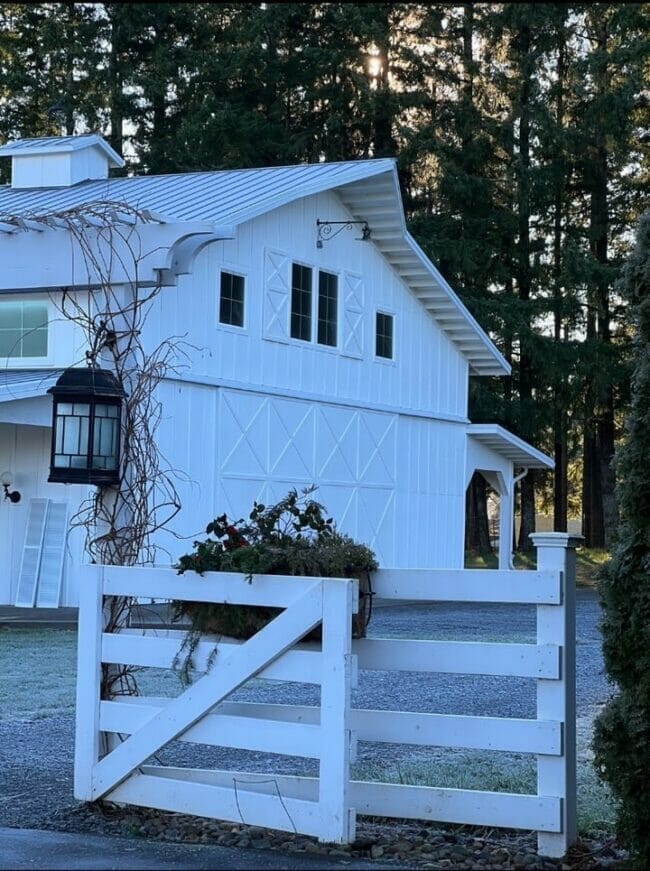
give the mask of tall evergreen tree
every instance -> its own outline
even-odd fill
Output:
[[[612,462],[617,434],[615,409],[627,376],[622,355],[625,351],[617,326],[618,303],[613,288],[627,246],[625,238],[639,213],[636,193],[629,180],[633,168],[643,101],[644,75],[649,57],[648,20],[642,4],[592,4],[581,9],[582,37],[587,37],[587,50],[577,64],[582,85],[576,104],[574,147],[577,152],[580,188],[577,199],[584,193],[584,207],[572,232],[581,252],[586,314],[583,501],[584,531],[587,546],[609,546],[616,519],[615,482]]]

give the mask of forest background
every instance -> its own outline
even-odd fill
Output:
[[[650,3],[370,3],[64,3],[0,3],[0,144],[16,138],[98,131],[128,160],[123,173],[169,173],[381,157],[396,158],[409,229],[514,368],[506,379],[472,379],[470,417],[476,422],[495,420],[555,458],[555,474],[530,471],[520,484],[520,547],[525,547],[539,511],[553,514],[555,530],[566,530],[568,517],[580,517],[587,547],[609,547],[616,523],[614,454],[629,399],[631,319],[617,283],[650,187]],[[487,549],[486,484],[476,475],[468,494],[468,548]]]

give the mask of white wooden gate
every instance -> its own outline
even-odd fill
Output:
[[[534,536],[538,551],[538,571],[379,570],[373,578],[377,598],[419,601],[530,603],[537,607],[537,640],[531,644],[407,640],[368,638],[351,643],[348,629],[356,597],[356,582],[339,580],[255,577],[251,586],[237,575],[176,576],[172,570],[89,567],[81,587],[75,796],[89,800],[101,798],[311,834],[326,842],[348,842],[354,839],[355,813],[537,831],[539,853],[562,857],[576,836],[574,537],[550,533]],[[183,635],[173,631],[102,633],[102,594],[286,606],[284,613],[247,643],[220,646],[214,668],[176,700],[125,697],[115,701],[99,701],[99,662],[170,667]],[[350,688],[358,669],[533,677],[537,683],[537,718],[529,719],[350,709]],[[350,753],[356,741],[509,751],[536,755],[538,791],[530,795],[349,780]],[[158,767],[143,764],[158,748],[173,739],[320,759],[320,777]],[[321,707],[223,701],[227,695],[253,676],[321,685]],[[98,758],[101,731],[131,736],[102,759]],[[324,630],[322,649],[294,644],[322,618]],[[205,668],[215,641],[204,640],[197,651],[199,668]]]
[[[348,800],[350,742],[349,717],[352,662],[350,624],[357,606],[358,584],[357,580],[256,576],[250,585],[243,575],[222,573],[180,577],[171,569],[85,566],[80,581],[79,642],[75,766],[75,798],[92,801],[100,798],[310,834],[325,842],[344,843],[355,839],[355,817]],[[220,645],[214,666],[174,700],[124,696],[110,701],[100,700],[100,662],[170,668],[184,633],[176,631],[163,637],[124,630],[109,635],[103,632],[103,596],[150,597],[280,607],[286,610],[244,644]],[[221,781],[210,771],[146,766],[146,761],[173,739],[320,759],[320,775],[315,796],[305,799],[251,790],[244,779],[227,772]],[[274,679],[310,681],[321,685],[320,721],[315,724],[283,723],[213,711],[228,695],[255,676]],[[323,629],[322,650],[315,652],[291,650],[297,641],[322,621]],[[110,751],[100,757],[100,732],[128,738],[119,742],[109,740]],[[205,662],[215,643],[204,643],[198,654]]]

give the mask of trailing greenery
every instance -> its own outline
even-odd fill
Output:
[[[189,570],[202,574],[213,571],[243,573],[251,584],[255,574],[267,574],[318,577],[359,577],[362,597],[352,632],[358,636],[364,634],[369,612],[368,577],[379,566],[371,549],[337,530],[333,519],[327,517],[323,505],[310,497],[316,488],[312,486],[299,492],[294,488],[282,499],[270,507],[255,501],[247,522],[242,518],[233,522],[223,513],[207,525],[206,532],[211,538],[194,542],[194,551],[181,557],[175,567],[180,575]],[[189,619],[191,624],[182,650],[187,652],[183,660],[177,659],[183,679],[189,681],[193,654],[202,635],[213,632],[244,640],[261,629],[283,609],[269,607],[181,601],[172,602],[174,620]]]
[[[650,765],[650,463],[650,266],[650,211],[640,221],[636,249],[625,266],[621,289],[636,313],[635,367],[632,385],[632,403],[626,426],[626,440],[617,455],[618,486],[617,491],[621,517],[617,542],[610,561],[604,569],[600,588],[604,617],[602,626],[604,658],[608,673],[618,686],[618,694],[611,699],[596,721],[594,741],[595,763],[601,778],[609,784],[618,802],[617,826],[620,837],[633,853],[639,867],[650,868],[650,784],[648,780]]]

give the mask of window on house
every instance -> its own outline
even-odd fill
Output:
[[[44,357],[48,356],[48,302],[34,301],[2,301],[0,305],[0,357],[9,358]]]
[[[317,340],[320,345],[337,346],[337,315],[338,293],[338,280],[336,275],[320,271],[319,276],[318,305],[318,331]]]
[[[220,294],[220,304],[219,319],[220,323],[241,327],[244,325],[244,277],[226,272],[221,271]]]
[[[290,333],[291,337],[307,341],[311,341],[312,297],[312,269],[295,263],[292,266],[291,320],[291,326]]]
[[[376,356],[389,359],[393,359],[393,316],[382,312],[377,312],[376,317]]]

